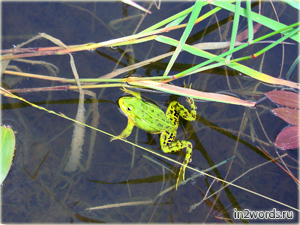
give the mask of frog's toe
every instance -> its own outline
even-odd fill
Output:
[[[184,173],[180,173],[177,178],[176,185],[176,189],[177,191],[178,184],[182,182],[184,182]]]
[[[120,138],[119,136],[114,136],[116,137],[112,137],[110,140],[110,142],[111,142],[117,139],[121,139]]]
[[[186,98],[186,100],[190,106],[192,106],[196,107],[194,103],[194,99],[192,98],[188,98],[190,97]]]
[[[182,166],[180,169],[178,176],[178,179],[183,180],[184,182],[185,178],[185,168]]]
[[[178,185],[180,181],[179,177],[178,176],[175,187],[177,191]]]
[[[119,89],[126,93],[129,91],[123,86]]]
[[[187,87],[191,89],[192,83],[189,84],[191,85],[187,85],[184,80],[184,87],[187,88]]]

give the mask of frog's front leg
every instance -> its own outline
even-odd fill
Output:
[[[134,123],[129,119],[128,118],[128,123],[126,127],[122,132],[121,134],[115,137],[112,137],[110,141],[112,141],[116,139],[124,139],[128,137],[131,133],[134,126]]]
[[[186,154],[185,159],[183,163],[183,166],[181,166],[178,176],[176,184],[176,190],[180,179],[184,180],[185,178],[185,170],[188,164],[191,160],[192,152],[192,146],[191,142],[183,140],[175,140],[176,136],[176,131],[168,132],[166,131],[161,134],[160,142],[162,150],[165,153],[171,153],[179,151],[183,149],[184,148],[186,148]]]

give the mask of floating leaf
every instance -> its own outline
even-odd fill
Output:
[[[10,127],[2,126],[1,127],[1,144],[0,155],[1,163],[0,183],[2,183],[6,177],[9,171],[11,166],[14,153],[15,145],[15,136],[13,131]]]
[[[293,108],[299,108],[299,95],[296,93],[288,91],[278,91],[274,90],[276,91],[271,91],[266,93],[265,95],[271,100],[276,103],[281,105]]]
[[[284,120],[288,123],[292,125],[298,125],[299,123],[299,110],[287,108],[276,108],[271,111],[277,116]]]
[[[283,150],[285,150],[297,148],[299,147],[299,126],[289,126],[291,127],[284,128],[278,135],[275,142],[275,145]]]

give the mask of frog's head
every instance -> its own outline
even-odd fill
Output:
[[[134,97],[128,96],[124,96],[120,98],[119,97],[118,103],[120,110],[121,108],[122,113],[124,113],[127,117],[132,118],[133,118],[135,114],[134,113],[134,109],[136,98]]]

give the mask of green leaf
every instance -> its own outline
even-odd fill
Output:
[[[289,70],[286,76],[286,78],[288,81],[291,74],[298,64],[299,64],[300,56],[298,56],[297,59],[296,58]]]
[[[184,15],[180,17],[169,23],[166,27],[170,27],[178,25],[189,15],[187,14],[185,15]]]
[[[254,12],[250,12],[252,20],[265,26],[276,31],[286,27],[286,25],[264,16]],[[235,12],[235,5],[228,3],[230,2],[224,1],[212,1],[211,4],[222,8],[232,12]],[[246,17],[247,17],[247,10],[243,8],[241,8],[240,11],[240,15]],[[299,42],[299,35],[297,32],[297,34],[291,37],[291,39],[296,40],[294,41]],[[283,34],[285,34],[285,32],[280,32]]]
[[[203,57],[209,59],[209,60],[188,69],[175,75],[174,76],[174,77],[179,78],[183,76],[188,75],[199,72],[200,69],[206,65],[214,61],[221,63],[215,66],[217,67],[222,64],[227,66],[238,71],[247,75],[253,78],[261,81],[267,83],[279,85],[283,85],[295,88],[300,88],[298,83],[293,82],[273,77],[255,70],[238,63],[234,62],[229,63],[231,64],[226,64],[225,58],[221,58],[226,54],[224,53],[218,56],[214,55],[210,53],[189,45],[185,44],[182,49],[192,54]],[[160,42],[175,46],[177,46],[179,41],[163,36],[156,36],[156,40]]]
[[[240,14],[240,2],[241,4],[240,0],[237,0],[236,2],[235,9],[235,13],[233,25],[232,30],[231,37],[230,50],[233,50],[235,45],[237,34],[239,22]],[[226,60],[230,61],[230,59],[232,55],[232,53],[226,56]]]
[[[163,76],[167,76],[180,52],[191,31],[192,30],[197,19],[202,8],[203,4],[203,2],[201,1],[196,1],[195,6],[194,4],[193,10],[190,17],[187,25],[182,35],[174,53],[167,67]]]
[[[13,131],[10,127],[2,126],[1,127],[1,147],[0,151],[1,167],[1,178],[0,182],[2,183],[6,177],[9,171],[11,166],[15,148],[15,136]]]
[[[284,2],[297,9],[300,10],[300,7],[299,0],[281,0]]]
[[[250,43],[253,39],[254,35],[253,34],[253,25],[251,13],[251,0],[247,0],[246,4],[247,14],[248,30],[248,42]]]
[[[150,32],[159,28],[160,27],[161,27],[185,15],[187,15],[193,10],[193,6],[168,18],[158,23],[153,25],[146,29],[140,32],[139,34]]]

